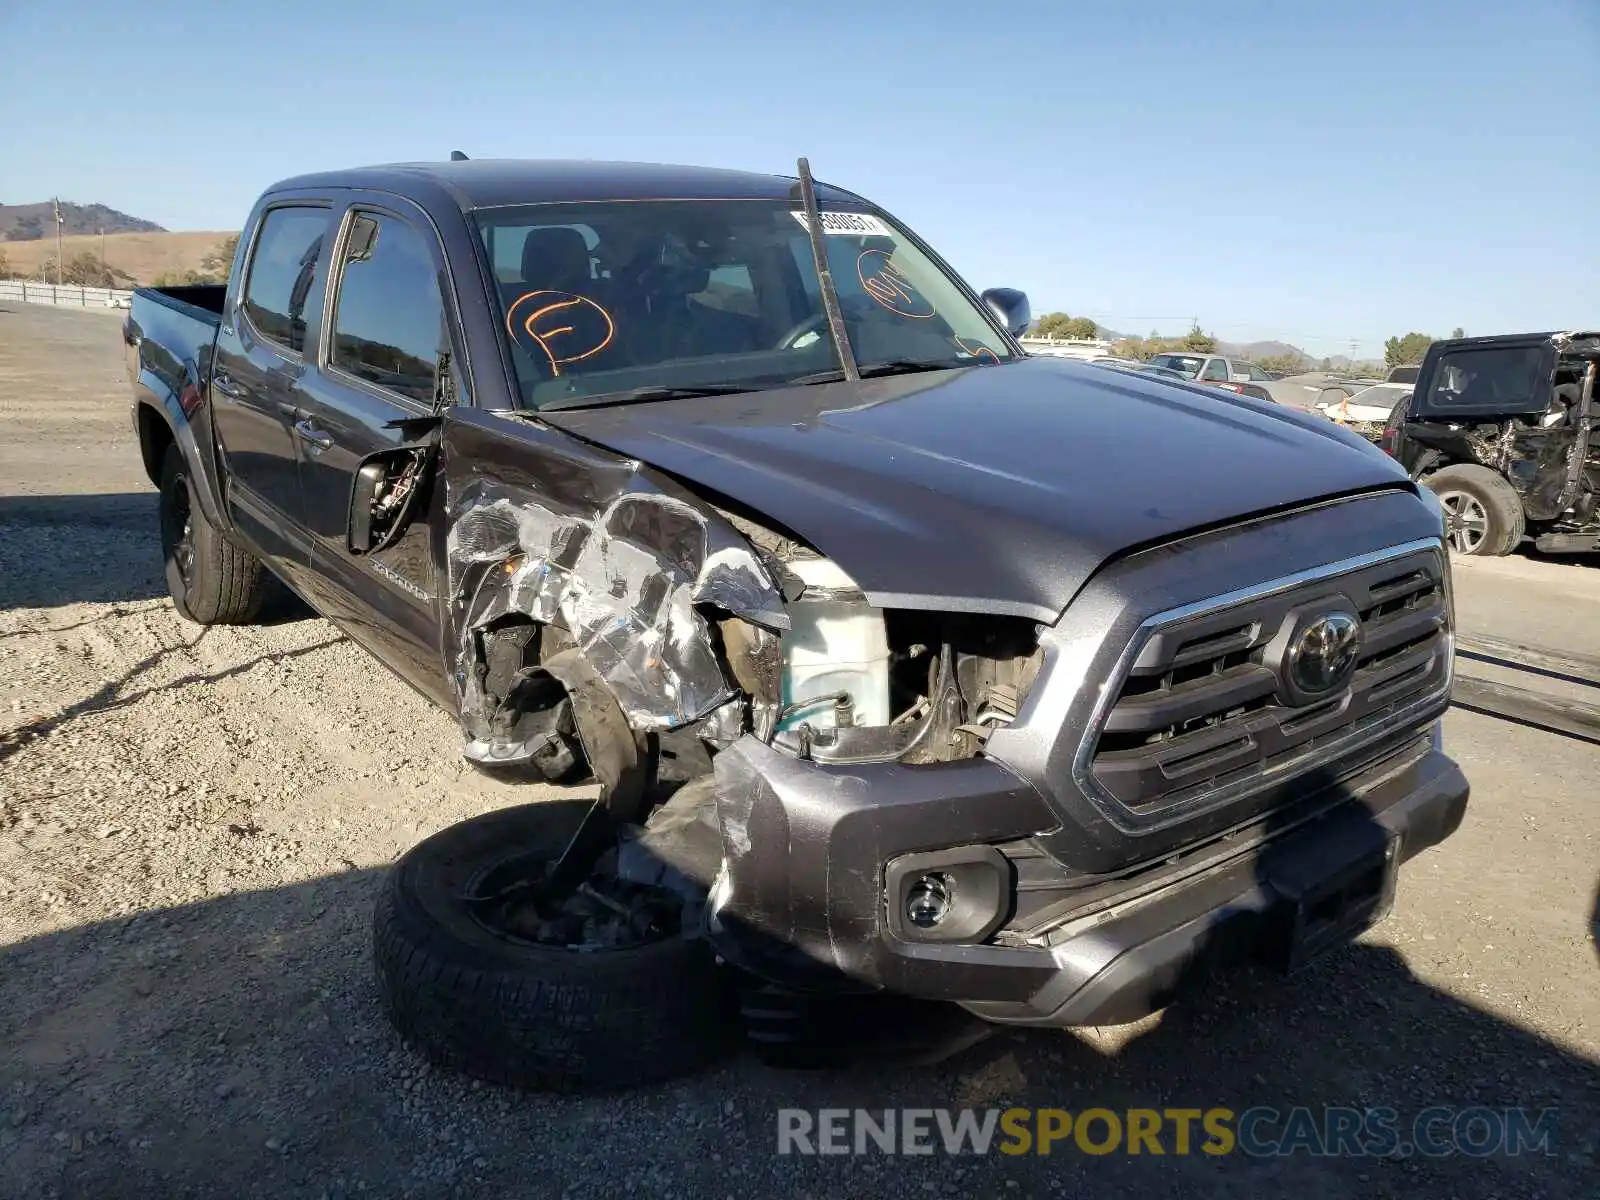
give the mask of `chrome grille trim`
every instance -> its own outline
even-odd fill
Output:
[[[1105,820],[1122,833],[1133,835],[1153,833],[1222,807],[1328,763],[1408,723],[1422,723],[1438,714],[1447,700],[1453,678],[1454,640],[1454,606],[1449,559],[1438,538],[1423,538],[1316,567],[1155,614],[1139,624],[1101,690],[1072,762],[1072,781]],[[1100,738],[1112,709],[1121,701],[1136,660],[1156,632],[1243,605],[1323,584],[1397,560],[1430,553],[1436,560],[1445,609],[1442,643],[1445,659],[1442,683],[1402,702],[1396,710],[1380,709],[1362,721],[1315,740],[1302,753],[1294,753],[1247,776],[1150,810],[1136,812],[1110,793],[1095,776],[1093,765]]]

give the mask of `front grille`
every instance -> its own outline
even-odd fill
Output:
[[[1142,625],[1117,670],[1078,759],[1080,785],[1116,807],[1133,825],[1145,825],[1225,802],[1361,747],[1421,710],[1436,705],[1449,687],[1452,654],[1447,566],[1438,550],[1412,548],[1332,569],[1158,615]],[[1280,675],[1282,647],[1300,620],[1335,607],[1359,614],[1363,637],[1355,671],[1347,687],[1309,703],[1297,700]]]

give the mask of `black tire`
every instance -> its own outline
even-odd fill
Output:
[[[258,615],[264,594],[266,570],[259,560],[209,523],[196,500],[187,465],[176,444],[167,449],[161,473],[159,505],[161,539],[167,585],[178,613],[200,625],[252,623]]]
[[[375,968],[382,1002],[390,1021],[408,1042],[437,1065],[495,1083],[540,1091],[604,1091],[658,1081],[701,1069],[736,1044],[737,1022],[730,971],[719,965],[704,939],[686,936],[588,953],[519,941],[492,931],[476,919],[465,897],[473,881],[500,863],[525,854],[553,860],[567,844],[591,804],[588,800],[547,802],[499,810],[445,829],[416,846],[397,863],[381,891],[374,917]]]
[[[1423,481],[1439,498],[1445,508],[1450,527],[1449,541],[1452,552],[1470,556],[1505,556],[1517,548],[1525,534],[1525,518],[1520,498],[1508,482],[1496,472],[1482,466],[1463,464],[1443,468],[1431,474]]]

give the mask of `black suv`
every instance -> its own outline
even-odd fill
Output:
[[[1437,494],[1447,513],[1451,549],[1466,555],[1506,555],[1531,536],[1539,550],[1553,552],[1600,551],[1600,443],[1593,420],[1594,383],[1600,352],[1600,331],[1457,338],[1432,344],[1421,369],[1412,396],[1394,408],[1378,444]]]

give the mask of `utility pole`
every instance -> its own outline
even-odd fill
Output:
[[[60,210],[59,198],[54,198],[53,203],[53,213],[55,222],[57,251],[56,260],[56,286],[60,287],[62,283],[62,228],[63,220]]]

